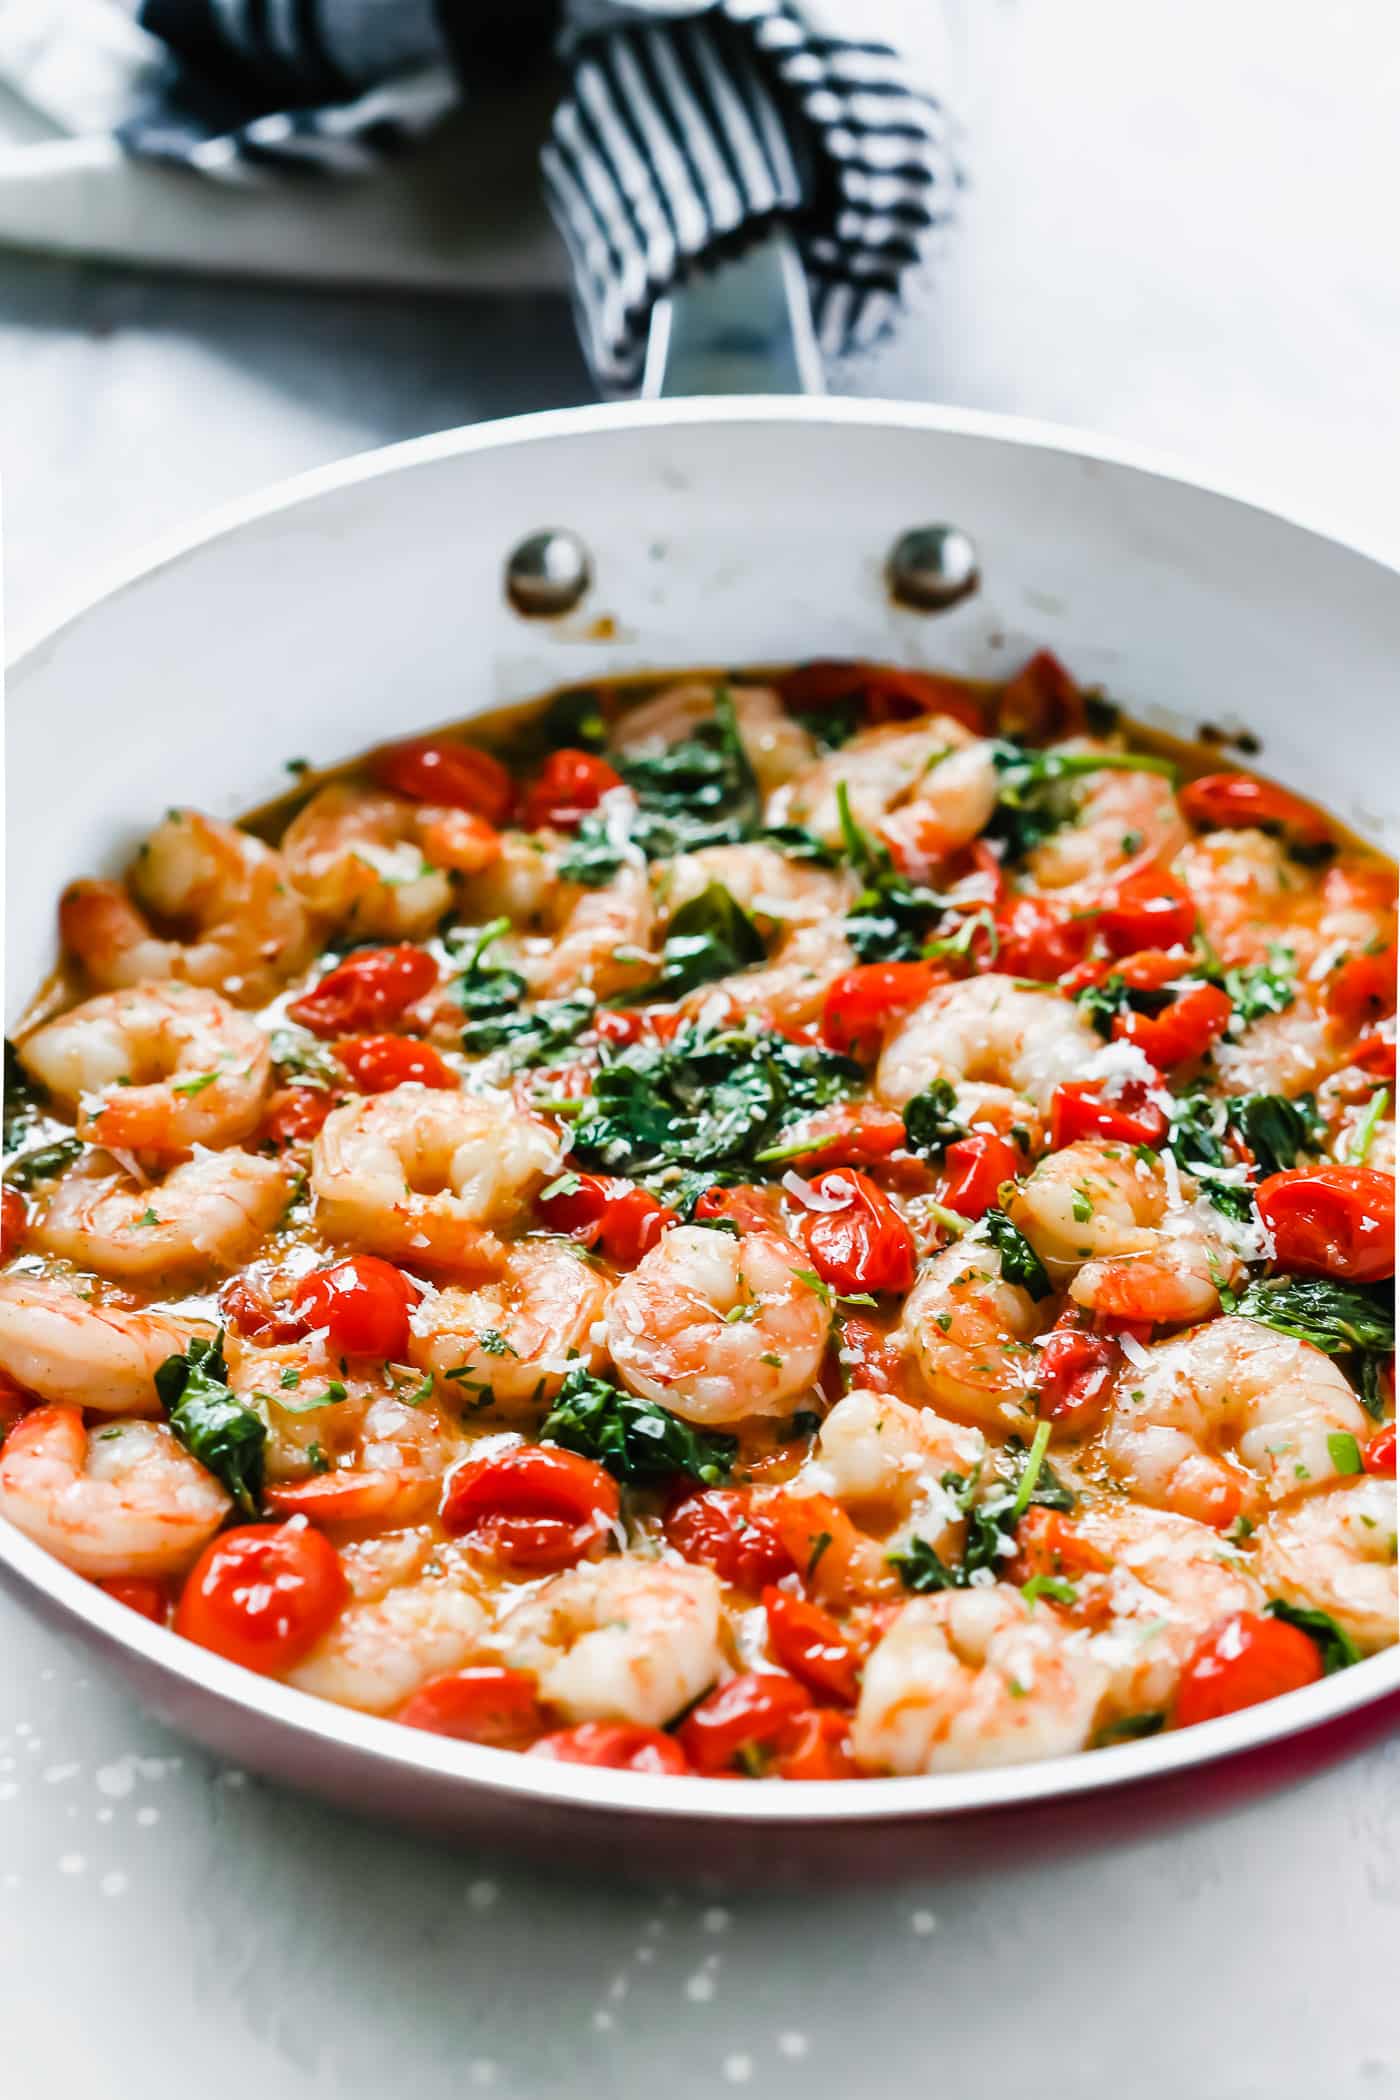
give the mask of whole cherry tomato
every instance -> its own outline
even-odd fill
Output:
[[[461,1740],[499,1747],[519,1747],[547,1726],[532,1674],[500,1665],[481,1664],[429,1679],[399,1708],[394,1718],[404,1725]]]
[[[854,1705],[859,1692],[859,1663],[836,1620],[818,1605],[773,1585],[764,1590],[762,1600],[767,1618],[770,1644],[777,1661],[822,1704]]]
[[[1167,1071],[1200,1057],[1227,1029],[1233,1012],[1232,1001],[1222,989],[1207,983],[1184,990],[1155,1016],[1128,1011],[1113,1016],[1113,1037],[1133,1043],[1160,1070]]]
[[[286,1524],[244,1526],[222,1533],[205,1548],[186,1581],[176,1609],[174,1630],[191,1640],[253,1670],[275,1674],[295,1666],[326,1633],[351,1594],[337,1553],[321,1533],[300,1521]]]
[[[1081,1428],[1103,1411],[1110,1396],[1112,1378],[1121,1358],[1116,1342],[1071,1325],[1053,1329],[1038,1353],[1036,1374],[1037,1412],[1045,1420]]]
[[[1098,910],[1098,930],[1114,956],[1124,956],[1147,949],[1166,950],[1191,941],[1198,921],[1196,907],[1185,887],[1166,871],[1145,868],[1121,879]]]
[[[1397,1075],[1395,1039],[1378,1030],[1371,1033],[1355,1046],[1351,1054],[1351,1062],[1375,1076],[1395,1084]]]
[[[521,828],[532,831],[547,826],[563,829],[575,829],[584,815],[595,809],[605,794],[623,785],[622,777],[613,766],[597,755],[578,749],[559,749],[550,754],[524,795],[520,816]]]
[[[586,1722],[539,1738],[526,1754],[549,1759],[650,1775],[685,1776],[692,1770],[678,1741],[662,1731],[631,1723]]]
[[[23,1195],[17,1188],[6,1186],[0,1199],[0,1259],[6,1259],[21,1247],[28,1223],[28,1207]]]
[[[287,1008],[290,1018],[320,1036],[327,1037],[385,1027],[434,987],[438,978],[438,965],[424,949],[407,944],[355,951]]]
[[[636,1183],[620,1178],[573,1172],[566,1185],[542,1196],[537,1203],[540,1218],[552,1230],[568,1234],[584,1246],[597,1249],[619,1267],[632,1267],[656,1244],[666,1229],[678,1221],[678,1214]]]
[[[1205,829],[1253,827],[1281,836],[1305,850],[1325,847],[1333,841],[1329,822],[1310,803],[1280,787],[1238,772],[1207,775],[1186,784],[1179,793],[1180,808],[1189,821]]]
[[[825,995],[821,1026],[822,1039],[830,1049],[869,1062],[878,1054],[884,1033],[895,1019],[921,1003],[936,984],[948,980],[947,970],[931,962],[912,961],[860,966],[836,978]]]
[[[499,829],[509,818],[514,801],[514,789],[508,769],[496,758],[482,749],[449,739],[422,737],[399,742],[376,753],[370,763],[373,776],[381,785],[413,799],[446,808],[467,810]]]
[[[853,1779],[860,1775],[850,1747],[850,1717],[832,1707],[823,1707],[796,1716],[782,1734],[772,1768],[783,1780],[807,1782]]]
[[[1093,933],[1093,915],[1075,912],[1056,900],[1022,896],[1011,899],[995,916],[995,957],[991,941],[986,943],[987,966],[1005,975],[1048,982],[1058,979],[1083,961]]]
[[[1395,1184],[1390,1174],[1360,1166],[1320,1165],[1313,1168],[1287,1170],[1266,1178],[1256,1193],[1256,1206],[1273,1236],[1277,1266],[1287,1271],[1360,1283],[1379,1282],[1395,1274]]]
[[[1346,1026],[1358,1030],[1371,1026],[1395,1013],[1397,1000],[1397,948],[1393,943],[1374,954],[1353,954],[1344,959],[1326,981],[1325,996],[1329,1011]]]
[[[792,1721],[813,1705],[807,1690],[790,1675],[765,1672],[746,1672],[717,1687],[693,1708],[677,1731],[677,1738],[692,1766],[703,1773],[735,1770],[742,1755],[774,1751]]]
[[[1397,1469],[1396,1444],[1396,1425],[1392,1422],[1377,1430],[1368,1440],[1363,1451],[1363,1465],[1366,1472],[1375,1476],[1395,1478]]]
[[[1250,1612],[1237,1612],[1217,1624],[1198,1642],[1181,1673],[1172,1714],[1173,1727],[1186,1727],[1229,1714],[1317,1681],[1324,1673],[1317,1646],[1303,1631],[1283,1621]]]
[[[441,1511],[442,1525],[453,1536],[468,1533],[481,1538],[501,1560],[524,1567],[553,1568],[572,1564],[600,1547],[621,1506],[617,1483],[602,1467],[574,1452],[551,1445],[523,1445],[496,1457],[468,1462],[450,1476]]]
[[[686,1561],[711,1567],[725,1583],[754,1592],[792,1572],[793,1564],[775,1520],[755,1505],[749,1489],[706,1489],[685,1494],[670,1505],[663,1521],[667,1541]]]
[[[98,1582],[97,1586],[116,1601],[156,1624],[165,1626],[170,1612],[170,1596],[166,1585],[160,1581],[148,1578],[108,1578]]]
[[[1056,1151],[1085,1137],[1131,1144],[1158,1147],[1168,1132],[1168,1117],[1151,1098],[1144,1082],[1129,1080],[1112,1100],[1100,1093],[1092,1082],[1066,1082],[1056,1089],[1051,1102],[1051,1145]]]
[[[308,1330],[327,1328],[332,1352],[344,1356],[367,1355],[390,1361],[404,1361],[409,1343],[408,1314],[421,1296],[416,1286],[393,1264],[372,1255],[354,1255],[302,1277],[292,1295],[292,1308]]]
[[[774,1229],[780,1222],[778,1199],[773,1189],[759,1185],[743,1185],[731,1187],[716,1185],[702,1192],[694,1207],[694,1218],[699,1222],[712,1222],[723,1218],[731,1221],[740,1231]]]
[[[361,1093],[379,1094],[411,1082],[435,1089],[454,1089],[458,1084],[456,1075],[432,1046],[405,1036],[389,1035],[363,1035],[337,1043],[335,1055]]]
[[[856,1168],[837,1168],[820,1175],[812,1185],[814,1197],[824,1206],[839,1202],[841,1207],[813,1209],[803,1214],[800,1229],[813,1265],[821,1279],[843,1295],[860,1292],[905,1292],[912,1287],[915,1265],[914,1247],[909,1228],[879,1187]]]
[[[952,1142],[946,1149],[940,1199],[945,1207],[969,1219],[977,1219],[997,1205],[1000,1185],[1016,1177],[1023,1163],[1021,1153],[1012,1142],[993,1133],[982,1133]]]
[[[317,1136],[340,1097],[328,1088],[297,1085],[278,1089],[269,1097],[259,1131],[259,1142],[281,1150],[293,1144],[309,1142]]]

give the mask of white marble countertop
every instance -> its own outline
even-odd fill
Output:
[[[1131,1813],[1072,1854],[999,1860],[896,1889],[717,1899],[558,1882],[339,1819],[214,1763],[161,1731],[11,1602],[0,1600],[0,2089],[17,2100],[81,2092],[109,2100],[273,2100],[577,2096],[810,2095],[1035,2092],[1054,2100],[1320,2100],[1400,2095],[1400,2052],[1390,1988],[1400,1908],[1400,1745],[1378,1734],[1224,1810],[1137,1832]],[[1400,290],[1392,216],[1400,184],[1400,20],[1386,0],[1178,0],[1170,10],[1103,0],[959,0],[951,10],[973,178],[963,227],[927,313],[853,384],[1068,421],[1178,452],[1264,495],[1398,553]],[[361,447],[457,422],[588,396],[561,299],[395,299],[219,286],[0,254],[0,423],[8,619],[26,629],[100,566],[228,496]]]

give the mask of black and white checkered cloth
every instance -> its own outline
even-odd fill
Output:
[[[790,222],[808,274],[820,346],[833,361],[886,335],[953,204],[956,179],[944,109],[890,43],[858,34],[871,10],[858,0],[296,0],[81,0],[74,17],[92,23],[98,3],[134,18],[147,58],[132,70],[116,134],[130,154],[177,163],[211,180],[243,182],[367,173],[408,147],[457,103],[499,94],[557,54],[563,66],[560,100],[542,158],[546,197],[573,261],[583,341],[602,385],[622,390],[638,382],[652,303],[705,259],[736,250],[778,216]],[[84,62],[78,28],[69,40],[74,63]]]

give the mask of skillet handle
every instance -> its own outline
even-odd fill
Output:
[[[652,313],[641,391],[642,399],[695,395],[768,394],[823,394],[826,387],[803,270],[790,234],[780,227],[736,258],[694,276],[674,294],[657,301]]]

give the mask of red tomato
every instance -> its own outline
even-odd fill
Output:
[[[1309,803],[1278,786],[1237,772],[1207,775],[1186,784],[1179,793],[1180,807],[1189,821],[1204,829],[1255,827],[1283,836],[1303,848],[1326,846],[1333,837],[1327,820]]]
[[[434,1089],[454,1089],[458,1078],[433,1047],[407,1037],[392,1035],[362,1035],[336,1044],[336,1056],[362,1094],[383,1094],[404,1083],[415,1082]]]
[[[502,1560],[525,1567],[550,1568],[573,1564],[599,1546],[620,1509],[617,1483],[602,1467],[576,1453],[550,1445],[524,1445],[496,1457],[471,1461],[450,1475],[440,1517],[448,1533],[479,1535]]]
[[[1052,652],[1043,650],[1032,656],[1004,687],[998,707],[998,727],[1003,735],[1045,738],[1081,725],[1082,695],[1075,679]]]
[[[848,1383],[862,1388],[897,1394],[901,1391],[905,1368],[904,1355],[897,1342],[873,1322],[854,1314],[844,1314],[839,1322],[839,1345],[840,1363],[848,1375]]]
[[[773,1769],[785,1781],[819,1781],[851,1779],[860,1776],[850,1748],[850,1718],[828,1706],[798,1715],[783,1733]]]
[[[515,798],[510,774],[498,759],[481,749],[448,739],[419,737],[386,747],[371,759],[371,773],[381,785],[416,800],[443,807],[469,811],[499,829],[509,818]]]
[[[840,1200],[842,1208],[805,1211],[800,1223],[801,1234],[818,1275],[842,1295],[860,1292],[905,1292],[912,1287],[915,1265],[914,1244],[907,1225],[879,1187],[856,1168],[836,1168],[819,1176],[812,1185],[815,1197],[823,1203]]]
[[[663,1520],[667,1542],[688,1561],[711,1567],[725,1583],[754,1592],[792,1572],[793,1563],[773,1517],[754,1505],[750,1491],[744,1489],[712,1489],[686,1493],[670,1505]]]
[[[99,1581],[97,1586],[111,1597],[156,1624],[165,1626],[169,1614],[170,1599],[166,1584],[154,1579],[134,1578],[111,1578]]]
[[[1037,1412],[1042,1418],[1080,1428],[1102,1411],[1109,1397],[1111,1381],[1121,1355],[1113,1340],[1073,1327],[1055,1328],[1038,1354],[1036,1384],[1038,1393]]]
[[[816,1167],[884,1165],[905,1148],[906,1138],[903,1117],[897,1112],[864,1101],[852,1109],[850,1103],[814,1113],[799,1125],[802,1142],[810,1142],[810,1150],[790,1155],[789,1165],[800,1174]]]
[[[878,1053],[884,1032],[895,1019],[921,1003],[935,984],[948,980],[948,972],[937,964],[917,961],[859,966],[835,979],[825,995],[821,1026],[821,1038],[830,1049],[868,1061]]]
[[[1011,1141],[989,1132],[951,1142],[946,1151],[940,1199],[945,1207],[971,1219],[979,1218],[996,1205],[1001,1184],[1017,1176],[1023,1163],[1021,1153]]]
[[[1081,1535],[1061,1513],[1037,1506],[1029,1508],[1018,1522],[1015,1533],[1017,1554],[1005,1569],[1009,1579],[1019,1584],[1038,1575],[1073,1579],[1090,1573],[1105,1572],[1110,1564],[1106,1557]]]
[[[1346,1026],[1357,1029],[1370,1026],[1395,1012],[1397,1000],[1397,947],[1393,943],[1376,954],[1352,954],[1327,979],[1325,995],[1329,1011]]]
[[[291,1342],[306,1332],[306,1320],[289,1299],[275,1301],[261,1285],[241,1276],[227,1284],[218,1296],[222,1317],[242,1338],[273,1343]]]
[[[5,1259],[17,1251],[22,1244],[28,1221],[28,1206],[22,1193],[17,1188],[6,1186],[0,1199],[0,1259]]]
[[[1396,1443],[1396,1425],[1392,1422],[1375,1432],[1368,1440],[1363,1451],[1363,1465],[1366,1472],[1375,1476],[1395,1478],[1397,1470]]]
[[[859,661],[817,660],[783,674],[777,684],[788,707],[811,712],[857,697],[862,698],[868,720],[875,723],[909,719],[928,714],[948,714],[976,733],[987,733],[987,712],[976,693],[964,684],[937,674],[902,669]]]
[[[1322,1165],[1314,1168],[1288,1170],[1269,1177],[1258,1188],[1256,1204],[1274,1238],[1277,1266],[1293,1273],[1331,1277],[1359,1283],[1378,1282],[1395,1274],[1395,1184],[1390,1174],[1360,1166]]]
[[[338,1555],[322,1534],[306,1524],[295,1522],[282,1525],[251,1525],[224,1532],[205,1548],[184,1585],[175,1613],[176,1632],[256,1672],[277,1673],[295,1666],[327,1632],[350,1594]]]
[[[1090,1082],[1067,1082],[1056,1089],[1051,1101],[1051,1146],[1056,1151],[1083,1138],[1105,1139],[1131,1145],[1159,1146],[1169,1129],[1167,1115],[1150,1098],[1143,1082],[1128,1081],[1115,1100],[1106,1099]]]
[[[304,1276],[297,1285],[290,1302],[307,1329],[327,1328],[331,1350],[338,1355],[368,1355],[391,1361],[403,1361],[409,1344],[408,1314],[419,1298],[418,1288],[393,1264],[372,1255],[355,1255]]]
[[[325,1037],[384,1027],[432,989],[438,978],[438,966],[424,949],[407,944],[391,947],[355,951],[286,1009],[292,1020]]]
[[[550,826],[565,829],[575,829],[584,815],[596,808],[605,794],[623,785],[622,776],[606,760],[580,749],[561,749],[550,754],[523,797],[519,822],[525,831]]]
[[[1187,1727],[1232,1713],[1319,1680],[1324,1671],[1316,1644],[1303,1631],[1285,1622],[1250,1612],[1238,1612],[1217,1623],[1197,1644],[1185,1666],[1178,1685],[1172,1720],[1175,1727]]]
[[[995,960],[990,940],[985,944],[986,966],[1006,975],[1048,982],[1057,979],[1083,961],[1093,932],[1093,914],[1077,913],[1052,899],[1015,897],[996,914]]]
[[[1204,984],[1184,990],[1156,1016],[1127,1011],[1114,1015],[1113,1037],[1134,1043],[1159,1070],[1166,1071],[1198,1058],[1224,1033],[1233,1012],[1232,1002],[1222,989]]]
[[[781,1224],[777,1197],[773,1190],[755,1185],[727,1187],[717,1185],[702,1192],[694,1207],[694,1218],[704,1223],[724,1218],[732,1221],[740,1231],[773,1229]]]
[[[1111,952],[1117,957],[1148,949],[1165,950],[1192,940],[1197,922],[1196,905],[1187,891],[1175,878],[1161,870],[1143,869],[1120,880],[1098,912],[1098,928]]]
[[[818,1605],[772,1585],[764,1590],[762,1599],[767,1618],[770,1644],[778,1662],[822,1704],[854,1705],[859,1692],[858,1661],[836,1620]]]
[[[281,1150],[293,1144],[309,1142],[318,1135],[339,1097],[326,1087],[290,1086],[273,1092],[268,1101],[259,1131],[259,1142]]]
[[[637,1184],[624,1179],[577,1172],[572,1175],[572,1185],[540,1199],[537,1206],[542,1221],[553,1230],[569,1234],[582,1245],[600,1250],[607,1259],[622,1267],[632,1267],[656,1244],[665,1229],[678,1221],[678,1214]]]
[[[692,1770],[678,1741],[661,1731],[631,1723],[588,1722],[539,1738],[526,1754],[555,1760],[644,1774],[684,1776]]]
[[[1111,976],[1118,977],[1130,991],[1157,991],[1187,976],[1193,966],[1193,958],[1181,950],[1146,949],[1122,958],[1088,962],[1061,980],[1065,992],[1076,992],[1088,986],[1102,983]]]
[[[869,1569],[870,1544],[841,1505],[829,1496],[814,1494],[796,1495],[789,1493],[776,1497],[769,1511],[792,1563],[808,1588],[833,1605],[844,1606],[863,1601],[872,1593],[885,1594],[890,1586],[882,1563],[880,1574],[872,1582]]]
[[[1351,1055],[1352,1063],[1393,1085],[1397,1077],[1395,1040],[1376,1030],[1357,1044]]]
[[[461,1740],[500,1747],[518,1747],[546,1726],[532,1674],[500,1665],[482,1664],[429,1679],[398,1710],[395,1717],[401,1724]]]
[[[742,1753],[771,1751],[776,1748],[791,1722],[813,1704],[808,1693],[792,1676],[775,1673],[746,1672],[717,1687],[694,1707],[676,1732],[679,1742],[690,1762],[698,1771],[711,1773],[735,1769]]]

